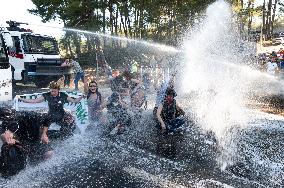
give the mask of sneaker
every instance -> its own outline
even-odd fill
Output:
[[[115,127],[110,133],[110,135],[114,135],[117,134],[119,129],[117,128],[119,127]]]

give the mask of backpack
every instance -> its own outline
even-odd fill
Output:
[[[0,166],[1,168],[1,172],[4,177],[7,177],[15,175],[20,171],[26,167],[27,161],[27,155],[25,150],[22,145],[23,144],[17,143],[13,145],[3,144],[1,148],[1,162]]]

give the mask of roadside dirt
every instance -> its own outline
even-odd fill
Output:
[[[257,51],[258,55],[260,53],[271,53],[273,51],[277,51],[275,52],[279,51],[280,48],[283,48],[284,50],[284,46],[282,45],[272,46],[268,46],[264,47],[259,44],[257,44]]]

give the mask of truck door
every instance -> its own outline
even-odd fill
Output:
[[[0,35],[0,76],[0,104],[7,103],[12,101],[12,76],[11,67],[8,60],[8,53],[7,48],[4,42],[4,40],[1,34]]]
[[[13,46],[11,47],[9,47],[9,63],[13,66],[14,70],[13,77],[14,80],[22,80],[22,72],[24,69],[24,63],[23,56],[20,39],[18,36],[12,36]]]

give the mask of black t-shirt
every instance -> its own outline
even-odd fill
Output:
[[[49,112],[50,117],[56,121],[60,121],[63,117],[65,112],[64,109],[64,104],[69,102],[67,101],[68,95],[66,93],[60,92],[58,96],[54,97],[52,96],[50,92],[43,94],[44,99],[48,102]]]
[[[161,115],[163,120],[167,123],[168,123],[172,120],[176,118],[176,101],[175,98],[171,104],[167,103],[164,101]]]

